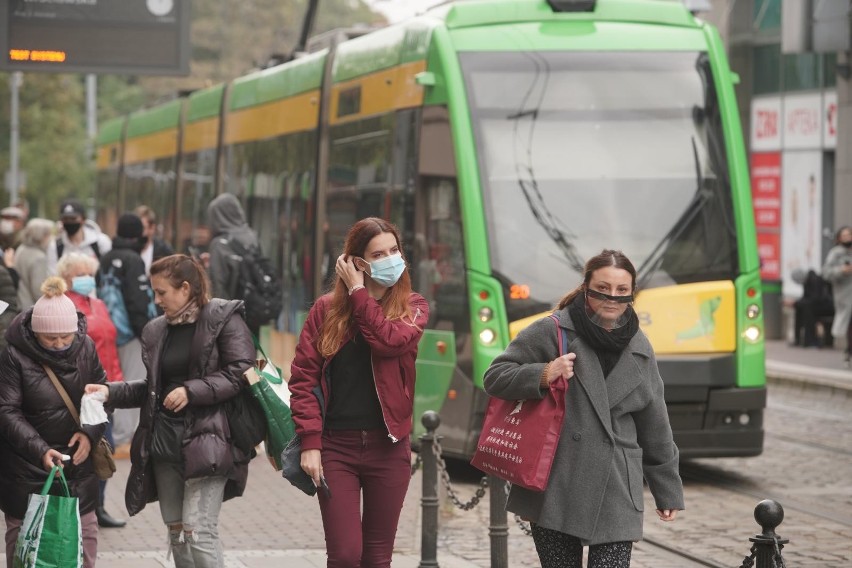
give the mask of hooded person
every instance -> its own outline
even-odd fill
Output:
[[[94,568],[97,551],[98,527],[96,514],[99,487],[90,453],[105,432],[105,424],[81,426],[60,396],[48,370],[55,374],[79,414],[85,383],[106,384],[106,374],[101,365],[93,340],[87,336],[87,324],[85,316],[77,312],[74,303],[65,295],[66,283],[59,277],[49,277],[42,286],[43,295],[33,307],[17,316],[6,332],[8,347],[0,355],[0,487],[0,507],[5,515],[6,527],[5,541],[7,565],[12,566],[15,544],[26,512],[29,495],[40,492],[53,465],[61,465],[72,496],[78,498],[82,533],[84,568]],[[50,495],[61,495],[61,486],[57,482],[50,490]],[[70,460],[64,460],[63,455],[70,456]]]
[[[128,212],[118,218],[117,233],[112,242],[112,249],[102,257],[100,265],[100,282],[97,296],[106,302],[112,320],[116,327],[118,353],[124,380],[128,382],[145,380],[146,372],[142,359],[141,343],[142,331],[150,319],[157,316],[153,304],[151,287],[140,252],[146,244],[142,220],[136,215]],[[117,447],[129,442],[138,422],[138,409],[117,410],[113,417],[113,436]],[[120,292],[121,299],[116,298],[116,287]],[[121,303],[127,314],[121,314]]]
[[[60,211],[60,221],[62,225],[62,230],[56,240],[50,243],[47,250],[47,264],[48,274],[56,275],[56,266],[58,259],[68,252],[76,252],[99,259],[112,249],[112,243],[108,236],[101,232],[100,228],[93,222],[86,219],[86,212],[84,207],[78,200],[68,199],[61,204]]]
[[[208,224],[213,235],[209,248],[210,256],[208,274],[211,281],[213,297],[228,299],[239,299],[236,289],[240,267],[240,256],[235,253],[232,243],[236,241],[245,250],[259,247],[256,233],[248,226],[243,209],[238,199],[233,194],[225,193],[215,198],[209,205],[207,211]]]

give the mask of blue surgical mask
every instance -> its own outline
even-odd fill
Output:
[[[71,290],[79,294],[88,296],[96,287],[95,277],[87,275],[85,276],[80,276],[72,278],[72,285]]]
[[[383,287],[388,288],[394,285],[398,281],[405,269],[405,262],[399,253],[382,258],[370,263],[370,270],[369,274],[374,282]]]

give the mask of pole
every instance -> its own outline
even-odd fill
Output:
[[[506,507],[506,481],[493,476],[489,476],[490,510],[490,521],[489,532],[491,551],[491,568],[508,568],[508,527]]]
[[[19,88],[22,82],[22,74],[19,70],[10,74],[11,105],[10,114],[10,174],[8,191],[10,196],[10,205],[14,205],[18,201],[19,179]]]
[[[94,158],[95,140],[97,133],[97,76],[94,74],[86,74],[86,120],[87,130],[86,157],[87,163],[91,164]],[[88,209],[92,209],[95,203],[94,194],[87,204]],[[88,218],[94,218],[94,211],[89,211]]]
[[[427,432],[420,437],[420,450],[422,458],[422,496],[421,500],[422,514],[421,559],[418,568],[438,568],[437,555],[438,512],[439,505],[438,492],[438,462],[435,453],[434,443],[436,438],[435,432],[440,424],[440,416],[433,411],[428,411],[423,414],[421,421]]]

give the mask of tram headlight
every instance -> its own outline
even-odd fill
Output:
[[[756,304],[749,304],[746,309],[746,314],[748,319],[757,319],[761,312],[760,307]]]
[[[490,321],[493,317],[493,309],[486,307],[482,307],[478,312],[478,316],[480,321],[484,323]]]
[[[496,334],[491,328],[486,328],[481,331],[479,335],[480,341],[485,345],[489,345],[493,344],[496,338]]]
[[[746,328],[744,332],[745,339],[750,342],[754,343],[758,341],[761,336],[761,332],[759,327],[755,325],[751,325]]]

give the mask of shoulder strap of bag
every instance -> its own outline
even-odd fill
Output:
[[[555,323],[557,331],[557,338],[560,351],[559,356],[564,355],[568,350],[568,333],[563,333],[563,329],[560,325],[558,317],[554,314],[550,314],[549,318],[550,317]]]
[[[66,391],[62,386],[57,377],[51,368],[45,364],[41,364],[50,379],[59,393],[76,422],[81,426],[79,415],[70,398]]]

